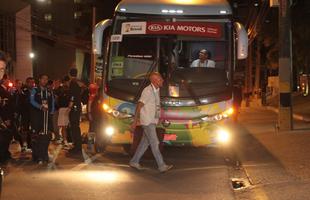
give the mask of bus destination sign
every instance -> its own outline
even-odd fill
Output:
[[[122,24],[122,34],[170,34],[187,35],[191,35],[217,38],[222,37],[222,27],[220,24],[212,23],[202,23],[182,22],[127,22]],[[131,29],[132,26],[132,31]]]

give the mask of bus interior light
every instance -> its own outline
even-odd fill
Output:
[[[164,9],[160,11],[163,13],[169,13],[173,14],[177,13],[178,14],[182,14],[183,12],[183,10],[177,10],[173,9],[167,10],[169,9]]]

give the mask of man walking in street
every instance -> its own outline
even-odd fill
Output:
[[[72,137],[74,147],[70,150],[68,155],[71,156],[82,156],[82,140],[80,126],[80,117],[82,109],[81,104],[81,99],[82,89],[80,85],[78,83],[77,76],[78,72],[76,68],[72,68],[69,72],[70,79],[69,90],[69,100],[70,98],[69,107],[70,111],[69,116],[69,120]]]
[[[135,118],[132,127],[133,131],[138,125],[141,125],[143,129],[143,135],[139,145],[134,155],[129,164],[132,167],[139,170],[143,169],[139,163],[141,158],[149,146],[150,146],[153,154],[158,166],[158,170],[163,173],[169,170],[174,166],[170,165],[166,165],[163,160],[162,155],[159,149],[159,142],[156,131],[156,125],[158,124],[160,116],[160,93],[159,91],[163,84],[163,80],[161,76],[158,72],[153,72],[150,76],[150,82],[152,83],[143,90],[135,111]]]

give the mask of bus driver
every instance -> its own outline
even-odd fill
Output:
[[[208,51],[206,49],[202,49],[201,51],[200,49],[199,55],[199,59],[194,60],[191,65],[191,67],[204,67],[215,68],[215,61],[208,59],[209,58]]]

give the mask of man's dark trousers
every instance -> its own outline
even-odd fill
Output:
[[[81,111],[79,110],[71,110],[69,117],[71,131],[72,139],[74,146],[73,150],[78,152],[82,150],[82,142],[80,126],[80,119]]]
[[[12,137],[12,133],[8,129],[6,130],[0,130],[0,163],[1,163],[9,159],[11,156],[10,152],[8,151]]]

